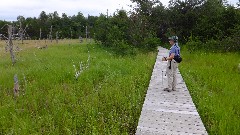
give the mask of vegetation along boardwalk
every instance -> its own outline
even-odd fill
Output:
[[[167,78],[165,75],[167,62],[162,62],[161,59],[162,57],[167,55],[168,50],[161,47],[159,47],[159,51],[155,65],[153,71],[151,79],[144,103],[141,113],[137,128],[136,135],[147,135],[168,134],[166,135],[175,134],[180,134],[178,135],[187,134],[208,134],[203,124],[194,104],[183,79],[179,71],[178,70],[177,77],[178,82],[177,87],[177,91],[169,92],[163,90],[167,85]]]

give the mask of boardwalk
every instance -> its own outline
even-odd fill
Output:
[[[203,135],[207,134],[206,130],[202,122],[194,104],[183,79],[179,71],[178,70],[177,78],[178,82],[177,87],[177,91],[171,92],[167,92],[162,90],[167,86],[167,78],[165,74],[167,62],[162,62],[161,59],[163,56],[167,56],[168,50],[161,47],[159,47],[159,51],[155,65],[153,71],[151,79],[144,103],[138,125],[136,135],[161,135],[163,134],[168,135],[199,134]]]

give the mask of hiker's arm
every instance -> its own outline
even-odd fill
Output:
[[[164,57],[163,56],[162,61],[172,60],[174,57],[175,53],[171,53],[170,57]]]
[[[167,58],[167,60],[172,60],[174,57],[175,53],[171,53],[170,57]]]

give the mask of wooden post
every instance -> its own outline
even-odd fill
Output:
[[[12,25],[9,25],[8,28],[8,44],[11,57],[12,61],[13,66],[15,63],[16,63],[14,54],[13,49],[12,35]]]

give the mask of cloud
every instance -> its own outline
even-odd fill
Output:
[[[99,15],[99,13],[106,13],[108,8],[110,14],[117,10],[122,8],[126,9],[130,7],[126,6],[132,4],[130,0],[123,0],[119,1],[113,0],[87,0],[89,1],[83,0],[20,0],[17,1],[13,0],[7,0],[2,2],[1,1],[0,10],[0,20],[16,20],[17,16],[21,15],[25,17],[38,17],[41,12],[41,11],[45,11],[47,13],[52,13],[56,10],[61,17],[61,13],[65,13],[70,16],[75,15],[79,12],[82,12],[85,16],[90,15]]]
[[[0,6],[0,20],[12,21],[17,19],[17,16],[21,15],[25,17],[25,18],[30,17],[38,17],[41,12],[44,11],[47,13],[52,13],[55,11],[57,11],[60,17],[61,16],[63,12],[70,16],[75,15],[79,12],[83,13],[86,17],[89,13],[89,15],[93,15],[97,16],[101,13],[107,14],[106,13],[108,8],[110,14],[112,14],[117,9],[121,9],[122,7],[127,10],[131,10],[130,9],[127,5],[132,5],[132,2],[129,0],[2,0]],[[163,4],[163,5],[167,6],[169,0],[160,0]],[[228,1],[232,4],[236,4],[239,0],[230,0]]]

